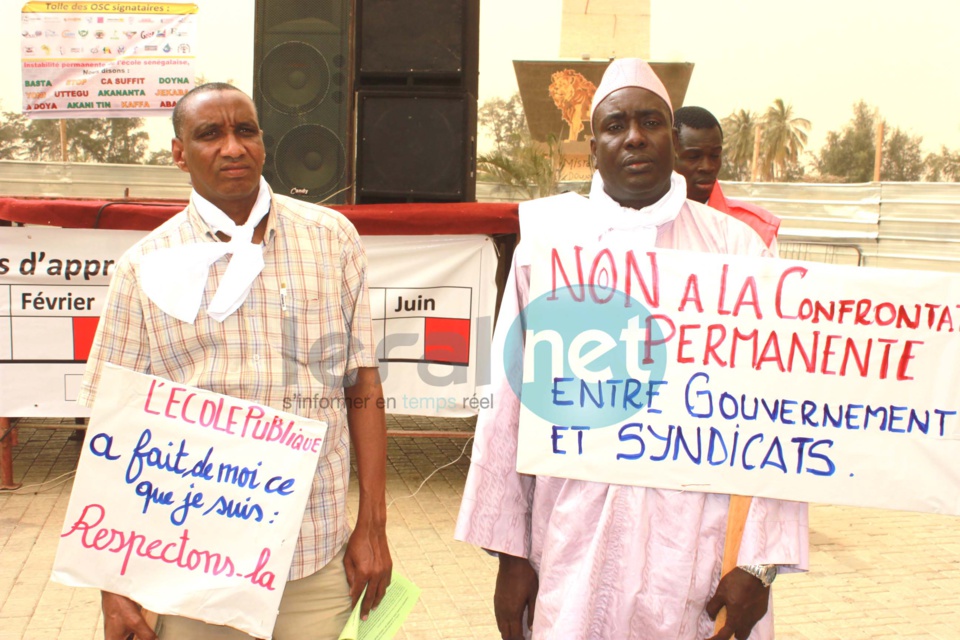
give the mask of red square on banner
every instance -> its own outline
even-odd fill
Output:
[[[89,354],[99,321],[99,317],[72,317],[73,325],[74,360],[81,361],[87,361]]]
[[[424,359],[430,362],[469,365],[470,319],[435,318],[427,317],[425,321],[424,340]]]

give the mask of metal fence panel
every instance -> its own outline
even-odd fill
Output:
[[[876,183],[842,184],[786,183],[741,183],[723,182],[724,192],[730,197],[750,202],[767,209],[782,219],[780,238],[781,256],[823,262],[912,269],[960,271],[960,183]],[[177,167],[0,161],[0,194],[41,197],[74,197],[152,199],[186,199],[190,194],[189,176]],[[481,201],[516,201],[524,197],[520,191],[488,183],[478,183],[477,198]],[[563,189],[584,190],[586,184],[563,184]]]

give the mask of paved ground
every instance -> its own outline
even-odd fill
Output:
[[[815,505],[811,511],[811,573],[780,578],[775,586],[778,639],[932,638],[960,640],[960,520],[941,516]],[[468,639],[497,639],[491,602],[496,563],[480,551],[451,539],[469,458],[459,458],[467,441],[462,439],[391,438],[388,475],[389,534],[396,567],[421,587],[423,596],[398,636],[401,640]],[[69,429],[31,428],[23,422],[15,455],[16,479],[26,485],[20,491],[0,493],[0,640],[101,640],[98,595],[93,590],[65,588],[48,580],[80,446]],[[456,421],[393,419],[392,427],[467,429],[469,425]],[[414,494],[428,475],[448,463]]]

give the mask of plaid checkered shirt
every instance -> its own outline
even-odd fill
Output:
[[[92,406],[104,362],[258,403],[328,423],[328,430],[318,463],[288,578],[294,580],[313,574],[330,561],[345,543],[349,533],[346,503],[350,466],[344,387],[353,383],[358,367],[377,367],[366,278],[366,256],[354,226],[338,212],[273,194],[264,241],[264,269],[254,282],[245,302],[221,324],[211,319],[205,311],[226,269],[230,255],[212,264],[199,314],[192,326],[163,313],[142,291],[139,284],[140,257],[157,249],[191,243],[220,241],[191,205],[137,243],[119,259],[87,364],[78,403]]]

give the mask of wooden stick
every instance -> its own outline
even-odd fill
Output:
[[[61,161],[64,163],[68,162],[67,139],[66,121],[60,118],[59,123],[60,144],[61,152]]]
[[[10,419],[6,417],[0,417],[0,489],[5,490],[14,490],[20,488],[21,484],[13,481],[13,455],[12,451],[16,441],[17,432],[16,427],[11,425]]]
[[[883,149],[884,133],[884,122],[879,116],[879,110],[876,110],[877,120],[875,139],[875,159],[873,181],[877,182],[880,181],[881,175]]]
[[[759,164],[760,151],[763,126],[758,124],[755,128],[755,136],[752,160],[751,177],[751,182],[757,182],[761,174]]]
[[[752,500],[751,496],[731,495],[728,510],[728,517],[721,571],[721,579],[736,567],[743,533]],[[717,614],[714,633],[718,633],[725,623],[726,619],[726,607]]]

